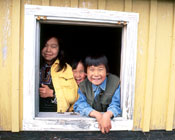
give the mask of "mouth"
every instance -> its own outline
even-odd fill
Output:
[[[53,55],[49,54],[45,54],[45,57],[51,57]]]
[[[101,80],[101,78],[92,78],[92,80],[97,81]]]
[[[75,79],[78,83],[82,81],[82,79]]]

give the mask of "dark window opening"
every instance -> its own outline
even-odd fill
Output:
[[[102,52],[107,56],[109,63],[109,72],[115,74],[120,77],[120,71],[121,51],[121,41],[122,27],[110,27],[102,26],[82,25],[76,25],[56,24],[51,24],[41,23],[40,34],[41,43],[49,36],[53,35],[57,35],[62,38],[64,46],[63,51],[64,49],[66,61],[70,64],[71,60],[78,56],[78,57],[83,58],[89,54],[93,52]],[[41,48],[43,47],[42,45]]]

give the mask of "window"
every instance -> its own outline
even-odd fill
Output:
[[[122,116],[113,119],[112,124],[112,130],[131,130],[133,121],[133,108],[134,102],[135,82],[136,62],[137,40],[138,13],[119,12],[113,11],[99,10],[81,9],[73,8],[53,7],[43,6],[25,5],[25,20],[24,43],[24,72],[23,87],[24,91],[23,100],[23,130],[42,130],[65,131],[94,131],[98,130],[98,125],[94,118],[83,117],[79,115],[75,115],[74,113],[66,113],[62,114],[54,112],[39,112],[39,101],[38,97],[39,75],[40,47],[40,39],[47,33],[52,30],[59,31],[65,39],[70,40],[72,34],[81,40],[75,49],[80,50],[82,45],[91,52],[92,48],[97,50],[101,45],[107,53],[107,56],[109,60],[109,65],[113,71],[111,71],[121,77],[121,100]],[[80,52],[72,54],[68,54],[73,51],[68,43],[70,41],[64,41],[67,42],[65,49],[69,56],[68,61]],[[90,36],[93,42],[84,43]],[[74,36],[72,41],[77,41]],[[112,47],[106,47],[106,45],[110,45]],[[82,55],[87,55],[84,51]],[[105,42],[100,43],[102,39]],[[95,43],[92,46],[91,43]],[[113,61],[114,59],[119,61]]]

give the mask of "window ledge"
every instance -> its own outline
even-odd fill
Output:
[[[87,117],[79,115],[81,114],[76,113],[76,114],[67,112],[63,114],[52,112],[40,112],[38,115],[38,117],[36,117],[32,120],[25,120],[25,123],[23,120],[24,127],[23,125],[23,130],[50,131],[99,131],[98,124],[95,118]],[[133,122],[132,120],[127,120],[121,117],[115,117],[117,118],[113,118],[111,122],[112,124],[112,131],[121,130],[132,130]]]

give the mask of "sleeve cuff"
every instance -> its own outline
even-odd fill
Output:
[[[113,117],[119,116],[117,115],[119,114],[118,111],[114,111],[113,109],[107,109],[107,111],[111,111],[113,113]]]
[[[89,108],[85,111],[85,115],[88,116],[89,116],[89,114],[95,109]]]

